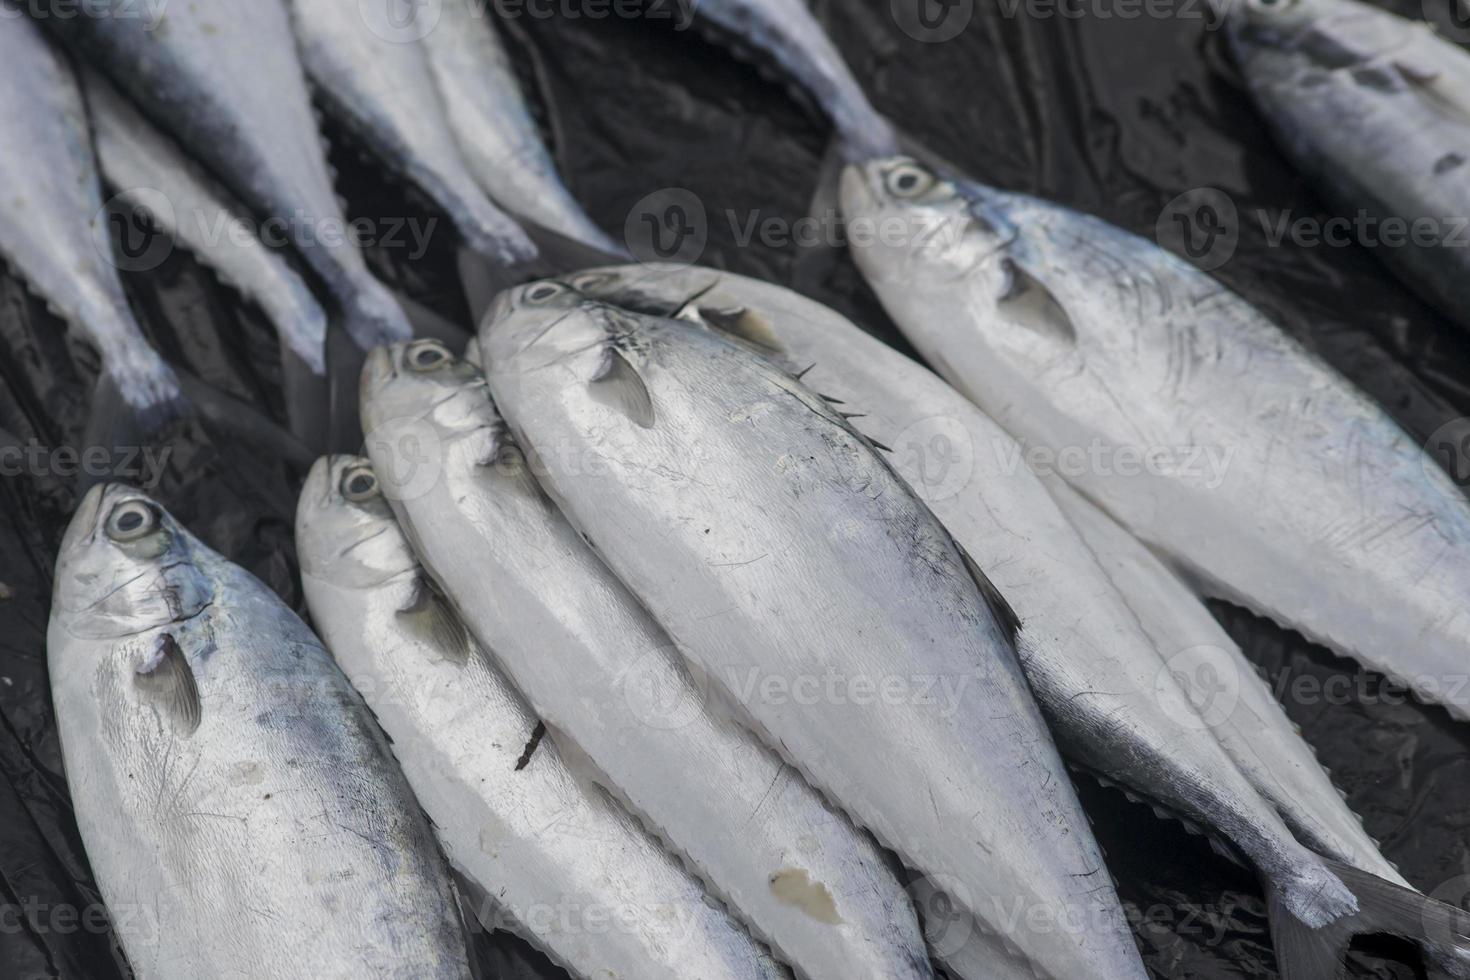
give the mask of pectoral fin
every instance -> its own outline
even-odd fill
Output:
[[[409,604],[396,612],[397,618],[429,643],[448,660],[458,665],[468,662],[472,648],[468,631],[443,594],[431,580],[421,574]]]
[[[1076,344],[1077,336],[1075,326],[1064,308],[1047,287],[1014,260],[1004,259],[1006,284],[997,302],[998,311],[1009,320],[1019,324],[1037,334],[1068,345]]]
[[[135,683],[140,691],[157,703],[163,712],[173,719],[185,735],[191,734],[198,728],[202,718],[202,707],[193,671],[173,635],[166,633],[159,637],[154,652],[135,672]]]
[[[655,418],[652,400],[646,385],[638,371],[620,350],[609,346],[604,350],[603,359],[591,381],[592,392],[599,402],[622,413],[641,428],[652,428]]]

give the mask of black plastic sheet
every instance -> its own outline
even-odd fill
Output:
[[[915,0],[819,0],[817,12],[879,105],[923,144],[984,181],[1051,197],[1150,237],[1169,202],[1190,189],[1214,188],[1229,196],[1238,214],[1239,246],[1217,274],[1384,404],[1418,438],[1470,411],[1470,341],[1401,287],[1365,249],[1271,245],[1267,230],[1284,215],[1323,218],[1329,213],[1269,142],[1202,3],[957,3],[965,28],[942,44],[915,40],[897,22]],[[794,221],[806,215],[829,134],[800,98],[696,32],[677,31],[668,19],[584,16],[596,4],[518,5],[504,22],[569,184],[601,224],[618,235],[649,193],[676,187],[696,194],[708,218],[703,263],[803,286],[889,341],[903,344],[845,256],[763,238],[738,242],[752,218]],[[112,935],[96,919],[99,903],[67,799],[45,670],[45,632],[54,552],[76,498],[63,457],[50,455],[0,486],[0,978],[111,978],[129,975]],[[1470,728],[1400,695],[1360,668],[1238,609],[1216,603],[1215,612],[1265,673],[1386,854],[1422,889],[1462,905],[1470,895]],[[1215,854],[1206,841],[1081,775],[1077,780],[1152,972],[1167,978],[1268,978],[1275,975],[1260,888],[1252,873]],[[302,609],[291,528],[302,471],[275,453],[193,420],[172,425],[153,449],[169,451],[155,494],[186,524]],[[192,374],[282,420],[277,346],[265,320],[187,256],[176,252],[159,269],[127,276],[144,327],[167,358]],[[54,449],[82,444],[98,360],[12,278],[0,285],[0,438]],[[386,248],[370,255],[374,269],[395,288],[467,327],[448,226],[442,221],[424,257]],[[421,200],[395,186],[335,131],[329,131],[342,192],[355,216],[433,218]],[[479,935],[476,942],[488,976],[556,976],[555,971],[517,944]],[[1354,977],[1414,977],[1412,953],[1389,941],[1354,952]],[[1399,2],[1396,10],[1423,17],[1418,4]]]

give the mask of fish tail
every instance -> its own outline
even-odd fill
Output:
[[[465,206],[465,216],[460,226],[466,242],[474,249],[493,261],[509,266],[529,262],[539,257],[537,246],[522,227],[511,217],[486,199],[482,205],[477,207]]]
[[[404,311],[386,287],[367,274],[357,277],[341,291],[341,319],[343,328],[361,350],[369,350],[379,346],[408,340],[412,334],[412,328]]]
[[[835,137],[829,142],[820,166],[815,187],[808,208],[808,216],[817,228],[837,230],[841,216],[840,197],[840,184],[844,169],[851,155],[850,147],[839,137]],[[800,249],[793,264],[792,279],[794,287],[803,292],[820,292],[838,262],[839,242],[835,236],[827,237],[825,233],[821,241]]]
[[[1444,980],[1470,980],[1470,915],[1457,908],[1371,874],[1325,858],[1321,862],[1353,896],[1357,909],[1324,922],[1313,922],[1314,914],[1302,911],[1300,898],[1279,887],[1267,887],[1268,910],[1281,980],[1333,980],[1343,974],[1346,952],[1356,936],[1378,934],[1392,935],[1418,945],[1431,976]]]

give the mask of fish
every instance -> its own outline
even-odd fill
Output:
[[[391,36],[362,13],[356,0],[288,0],[304,67],[326,104],[388,167],[424,193],[449,216],[465,243],[496,263],[511,265],[533,259],[538,251],[523,229],[488,198],[467,168],[452,133],[423,45],[411,37]]]
[[[283,346],[282,367],[287,389],[286,400],[293,432],[311,442],[319,436],[314,432],[325,404],[325,346],[328,317],[307,284],[280,254],[267,248],[225,192],[169,138],[154,127],[100,74],[90,69],[80,74],[101,173],[114,190],[114,200],[146,215],[153,225],[213,269],[217,276],[260,308],[272,323]]]
[[[1462,719],[1470,716],[1470,502],[1427,452],[1383,410],[1266,316],[1212,277],[1142,238],[1059,205],[940,174],[903,157],[847,169],[842,186],[846,219],[908,229],[853,248],[854,259],[896,323],[931,365],[1027,447],[1027,451],[1185,573],[1198,592],[1239,604],[1399,680]]]
[[[933,978],[922,932],[904,887],[879,849],[748,731],[710,708],[669,639],[549,501],[494,407],[482,372],[434,340],[420,340],[375,351],[363,372],[362,423],[377,472],[410,473],[419,455],[402,434],[412,430],[440,449],[436,478],[386,495],[426,569],[474,634],[553,732],[569,743],[566,755],[585,759],[591,776],[638,815],[800,976],[815,980],[847,980],[852,977]]]
[[[447,865],[381,731],[317,637],[266,585],[204,545],[151,498],[122,484],[101,484],[88,491],[65,533],[56,566],[46,653],[65,770],[86,852],[129,962],[140,980],[189,980],[216,976],[411,977],[470,980],[466,935]]]
[[[466,165],[486,194],[518,216],[609,256],[625,257],[628,249],[597,226],[566,188],[532,118],[508,54],[488,12],[478,0],[444,0],[438,7],[438,22],[425,33],[421,43],[440,94],[448,124]]]
[[[30,94],[8,99],[0,110],[0,127],[6,150],[0,154],[0,178],[9,190],[0,201],[0,256],[67,325],[100,353],[105,377],[144,428],[153,429],[184,411],[184,398],[176,374],[151,347],[128,304],[113,255],[96,158],[90,140],[85,106],[73,66],[34,23],[10,17],[0,33],[0,65],[11,91]]]
[[[1343,215],[1353,215],[1371,250],[1416,291],[1462,327],[1470,327],[1470,258],[1466,254],[1466,223],[1470,218],[1470,190],[1463,167],[1470,158],[1470,53],[1426,24],[1356,0],[1246,0],[1221,6],[1228,45],[1247,88],[1286,156]]]
[[[540,461],[539,481],[596,552],[654,616],[728,709],[916,872],[952,876],[966,887],[948,890],[1050,977],[1118,979],[1145,975],[1105,864],[1016,658],[1016,614],[871,445],[828,403],[742,343],[679,321],[643,315],[592,302],[564,283],[546,279],[503,294],[480,330],[481,350],[497,405],[522,447]]]
[[[573,772],[523,698],[497,668],[420,566],[407,537],[397,524],[370,460],[336,455],[317,461],[302,491],[295,526],[307,604],[339,663],[361,690],[394,742],[395,750],[486,927],[515,931],[581,980],[624,977],[672,980],[693,976],[713,980],[789,980],[789,976],[619,804]]]
[[[790,368],[846,414],[872,441],[888,447],[892,464],[1005,596],[1025,625],[1016,638],[1022,666],[1066,759],[1230,844],[1259,871],[1268,889],[1301,920],[1321,927],[1325,916],[1356,914],[1358,902],[1332,867],[1335,861],[1383,880],[1371,893],[1397,900],[1410,886],[1380,852],[1243,655],[1193,595],[1120,528],[1083,536],[1078,527],[1109,520],[1056,480],[1069,505],[1061,509],[1048,485],[1026,467],[1024,448],[953,387],[829,308],[777,285],[729,273],[676,266],[593,269],[568,279],[572,288],[607,302],[680,319],[728,333]],[[1451,963],[1458,953],[1439,942],[1432,952]]]
[[[259,0],[227,8],[205,3],[160,5],[154,17],[145,17],[135,0],[98,0],[78,8],[67,0],[36,0],[29,11],[101,70],[161,129],[190,151],[261,223],[262,238],[294,246],[340,309],[344,330],[364,349],[412,335],[406,316],[385,287],[370,274],[336,197],[284,0]]]

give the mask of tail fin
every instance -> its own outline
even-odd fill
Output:
[[[370,275],[365,273],[347,288],[347,295],[341,296],[342,326],[363,351],[382,345],[404,341],[412,337],[412,328],[406,315],[387,288]]]
[[[808,217],[812,219],[816,228],[824,229],[824,236],[818,242],[802,245],[793,264],[792,283],[800,292],[817,295],[838,260],[839,241],[835,235],[841,221],[840,184],[843,171],[849,157],[839,139],[834,138],[828,145],[818,172],[817,183],[808,207]],[[829,237],[825,236],[828,231],[834,233]]]
[[[1334,861],[1323,859],[1324,863],[1357,898],[1358,911],[1316,929],[1291,913],[1275,889],[1267,889],[1268,910],[1281,980],[1334,980],[1343,974],[1346,953],[1355,936],[1385,934],[1400,937],[1421,947],[1430,976],[1436,980],[1470,980],[1470,914],[1420,893]]]

